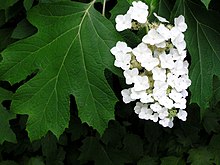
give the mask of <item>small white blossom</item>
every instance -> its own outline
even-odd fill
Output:
[[[156,67],[152,69],[153,77],[154,80],[163,81],[167,80],[166,79],[166,70],[162,68]]]
[[[169,97],[176,102],[181,102],[181,101],[183,97],[183,95],[179,92],[178,92],[174,89],[173,88],[169,94]]]
[[[167,69],[165,68],[172,69],[174,67],[174,63],[173,56],[171,54],[167,54],[165,52],[161,53],[161,55],[159,57],[161,63],[160,63],[162,68]]]
[[[156,18],[161,22],[165,23],[169,23],[169,21],[168,21],[164,18],[160,16],[159,16],[155,13],[153,13]]]
[[[184,109],[186,108],[186,99],[185,98],[181,98],[181,100],[179,100],[179,101],[174,103],[174,106],[175,108]]]
[[[125,77],[126,81],[126,84],[130,85],[130,84],[134,83],[134,80],[137,75],[138,77],[139,72],[137,68],[132,68],[134,69],[125,70],[123,73]]]
[[[131,95],[131,89],[123,89],[121,92],[121,93],[123,97],[123,102],[127,103],[126,104],[131,102],[132,101],[136,100],[134,99],[132,99],[130,95]]]
[[[126,29],[131,29],[132,25],[132,20],[130,15],[128,14],[124,14],[126,15],[117,15],[115,19],[116,23],[116,30],[120,32],[121,31],[125,30]]]
[[[146,90],[139,91],[135,91],[134,87],[132,88],[131,89],[131,98],[136,100],[137,99],[141,99],[142,97],[146,92]]]
[[[154,114],[150,116],[150,120],[154,121],[152,122],[157,122],[159,117],[158,113],[154,113]]]
[[[145,92],[144,94],[144,92],[140,94],[140,101],[143,103],[150,103],[154,102],[154,100],[152,96],[152,94],[149,94]]]
[[[177,79],[179,80],[176,80],[174,86],[175,84],[175,88],[178,92],[182,92],[181,91],[186,89],[191,85],[191,81],[188,77],[187,75],[182,75],[182,76]]]
[[[142,39],[142,40],[144,43],[152,45],[159,44],[165,41],[164,37],[158,32],[154,29],[152,29],[148,32],[149,33],[145,35]]]
[[[144,106],[141,108],[141,112],[139,114],[139,118],[142,119],[149,120],[150,119],[152,114],[153,114],[153,111],[152,110],[147,107],[149,106]]]
[[[187,28],[187,23],[186,25],[184,16],[180,15],[179,17],[174,19],[174,23],[175,27],[177,27],[181,32],[185,32]]]
[[[171,72],[176,75],[178,76],[188,74],[188,62],[186,61],[179,60],[175,62],[174,67],[175,68],[171,69]]]
[[[130,47],[128,47],[126,43],[121,41],[119,41],[115,44],[117,45],[110,50],[110,51],[113,55],[117,55],[126,54],[133,51],[132,50]]]
[[[158,112],[160,120],[161,119],[167,118],[169,114],[168,109],[164,107],[159,111]]]
[[[176,82],[178,82],[178,76],[177,76],[173,73],[168,73],[167,76],[167,84],[171,86],[173,89],[175,86]]]
[[[176,116],[183,121],[186,121],[187,113],[186,111],[180,109]]]
[[[155,58],[151,57],[153,58],[148,58],[148,60],[147,61],[143,61],[141,62],[142,66],[143,67],[148,71],[150,71],[158,65],[159,65],[159,61],[158,58]]]
[[[135,56],[137,61],[141,63],[146,62],[144,61],[148,61],[148,59],[152,57],[152,52],[148,47],[146,44],[142,43],[140,43],[137,47],[132,50],[132,52]]]
[[[162,106],[157,102],[155,103],[150,105],[150,108],[155,112],[160,112],[162,110]]]
[[[158,102],[166,108],[170,109],[173,108],[173,100],[172,100],[166,96],[161,97],[158,101]]]
[[[148,6],[144,3],[140,1],[136,2],[137,1],[133,1],[132,3],[133,7],[132,5],[127,12],[127,14],[130,14],[131,18],[139,22],[139,23],[143,23],[143,24],[147,22],[148,12]]]
[[[134,80],[134,90],[136,91],[140,91],[148,89],[150,87],[148,77],[146,76],[136,76]]]
[[[160,35],[164,37],[164,40],[166,40],[170,39],[170,34],[171,36],[170,31],[167,27],[166,28],[164,24],[160,24],[158,28],[156,30]]]
[[[117,67],[119,67],[123,69],[124,70],[128,70],[130,68],[131,54],[118,54],[116,55],[115,56],[115,60],[114,65]]]
[[[173,123],[173,117],[172,119],[168,118],[165,118],[161,120],[160,119],[159,124],[160,124],[164,127],[167,127],[172,128],[174,124]]]
[[[141,108],[142,108],[144,104],[140,102],[136,102],[136,106],[134,108],[135,113],[138,114],[141,112]]]
[[[188,93],[186,89],[182,91],[181,90],[182,97],[185,98],[188,96]]]

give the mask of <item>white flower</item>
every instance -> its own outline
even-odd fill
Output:
[[[131,98],[136,100],[137,99],[141,99],[142,97],[146,92],[146,90],[139,91],[135,91],[134,87],[132,88],[131,89]]]
[[[171,41],[173,44],[177,49],[180,54],[186,47],[186,43],[184,39],[184,35],[180,30],[175,27],[174,27],[170,30],[171,34]]]
[[[133,19],[139,22],[139,23],[143,23],[143,24],[147,22],[148,10],[148,6],[144,3],[140,1],[136,2],[137,1],[133,1],[132,3],[133,7],[132,5],[127,12],[127,14],[130,14],[132,19]]]
[[[128,54],[126,53],[132,52],[132,49],[129,47],[128,47],[126,43],[121,41],[119,41],[115,44],[117,45],[110,50],[113,55]]]
[[[150,108],[155,112],[160,112],[162,109],[161,105],[157,102],[155,103],[150,105]]]
[[[140,97],[140,101],[143,103],[149,103],[154,102],[154,99],[152,98],[152,94],[149,94],[145,92],[146,93],[142,92],[144,93],[141,93]]]
[[[149,120],[150,119],[153,112],[152,110],[147,107],[149,106],[144,106],[141,108],[141,112],[139,114],[139,118],[142,119]]]
[[[134,101],[136,99],[132,99],[130,95],[131,95],[131,89],[130,88],[128,89],[123,89],[121,92],[121,93],[123,97],[123,102],[127,103],[125,104],[132,102],[130,101]]]
[[[153,80],[164,81],[166,80],[166,70],[162,68],[156,67],[152,69],[153,76]]]
[[[184,109],[186,108],[186,99],[184,98],[180,98],[182,99],[177,102],[175,104],[174,102],[174,106],[175,108]]]
[[[168,73],[167,76],[167,84],[171,86],[173,88],[174,88],[176,83],[178,80],[178,76],[177,76],[173,73]]]
[[[146,76],[136,76],[134,80],[134,90],[136,91],[140,91],[148,89],[150,87],[148,77]]]
[[[178,16],[180,17],[174,19],[174,23],[175,27],[177,27],[181,32],[185,32],[187,28],[187,24],[185,23],[185,19],[183,15]]]
[[[136,106],[134,108],[135,113],[138,114],[141,112],[141,108],[142,108],[144,104],[140,102],[136,102]]]
[[[165,52],[161,53],[161,55],[159,57],[161,63],[160,63],[162,68],[167,69],[165,68],[172,69],[174,67],[174,63],[173,56],[171,54],[167,54]]]
[[[137,75],[138,77],[139,72],[137,68],[132,68],[134,69],[129,70],[131,69],[127,70],[126,69],[123,73],[126,79],[126,84],[129,84],[127,85],[134,83],[134,80]]]
[[[163,107],[159,112],[158,110],[159,117],[160,119],[164,119],[164,118],[168,117],[169,113],[167,108]]]
[[[178,76],[181,75],[189,74],[188,73],[188,65],[189,65],[187,61],[177,60],[174,65],[174,68],[172,69],[171,70],[172,73]]]
[[[173,40],[179,35],[183,33],[176,27],[172,27],[170,31],[170,36],[171,34],[170,38],[171,36],[171,40]]]
[[[166,96],[166,90],[163,90],[155,88],[153,90],[153,98],[158,101],[159,100],[163,97]]]
[[[142,40],[144,43],[152,45],[159,44],[165,41],[164,37],[158,32],[154,29],[152,29],[148,32],[149,33],[145,35],[142,39]]]
[[[126,29],[131,29],[132,25],[132,20],[129,14],[124,14],[126,15],[117,15],[115,19],[116,23],[116,30],[118,31],[122,31]]]
[[[166,96],[161,97],[158,101],[158,102],[166,108],[169,109],[173,108],[173,100],[172,100]]]
[[[186,51],[185,50],[179,53],[177,49],[173,48],[170,49],[170,54],[172,55],[173,59],[174,60],[178,60],[176,61],[180,60],[183,61],[186,56]]]
[[[173,118],[169,119],[171,118],[165,118],[161,120],[160,119],[159,124],[160,124],[164,127],[167,127],[172,128],[173,126]]]
[[[186,111],[180,109],[176,116],[183,121],[186,121],[187,113]]]
[[[158,121],[158,117],[159,117],[158,113],[154,113],[154,114],[150,116],[150,120],[154,121],[152,122],[157,122]]]
[[[137,61],[141,63],[147,61],[151,56],[152,58],[152,53],[151,51],[146,44],[142,43],[140,43],[137,47],[132,50],[132,52],[135,56]]]
[[[159,65],[159,61],[158,58],[155,58],[151,57],[153,58],[148,58],[148,60],[146,61],[142,61],[141,63],[142,67],[143,67],[148,71],[150,71],[158,65]]]
[[[169,97],[176,102],[181,102],[181,101],[183,97],[183,95],[179,92],[178,92],[174,89],[173,88],[169,94]]]
[[[181,90],[182,97],[185,98],[189,95],[188,94],[187,90],[183,90],[182,92]]]
[[[160,16],[159,16],[155,13],[153,13],[156,18],[161,22],[165,23],[169,23],[169,21],[168,21],[164,18]]]
[[[116,57],[114,64],[116,67],[120,67],[124,70],[128,70],[130,68],[131,54],[117,54],[116,56],[115,54],[115,59]]]
[[[168,86],[169,85],[165,82],[163,81],[159,81],[157,80],[155,81],[154,82],[154,88],[156,89],[163,90],[167,90]]]
[[[178,92],[182,92],[181,91],[186,89],[191,85],[191,81],[188,77],[188,75],[183,75],[176,80],[174,86],[175,84],[175,88]]]
[[[158,28],[156,30],[159,34],[163,36],[165,40],[171,39],[170,38],[170,34],[171,36],[170,31],[166,26],[165,28],[164,24],[160,24]]]

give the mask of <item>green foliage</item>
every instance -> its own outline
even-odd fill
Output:
[[[26,10],[29,10],[32,6],[34,2],[34,0],[24,0],[23,3],[24,6]]]
[[[185,165],[185,163],[183,159],[178,157],[172,156],[168,156],[170,157],[165,157],[161,159],[161,165],[171,165],[169,164],[176,165]]]
[[[18,114],[29,114],[27,126],[29,137],[33,140],[38,139],[46,134],[50,129],[58,138],[68,125],[69,119],[69,95],[73,94],[75,96],[81,120],[92,126],[102,134],[109,120],[114,118],[114,114],[113,110],[116,99],[104,76],[104,69],[107,68],[114,71],[114,67],[112,66],[113,58],[108,50],[114,45],[118,38],[114,31],[113,26],[97,12],[93,8],[93,3],[85,4],[70,2],[69,3],[51,4],[46,4],[40,5],[33,9],[29,14],[29,21],[38,28],[38,33],[32,37],[17,43],[11,46],[2,53],[3,59],[1,67],[1,79],[9,81],[13,84],[22,80],[37,70],[37,75],[31,80],[19,88],[15,95],[15,100],[12,101],[12,111]],[[25,70],[25,72],[17,72],[17,70]]]
[[[196,1],[188,0],[142,0],[150,6],[150,13],[154,12],[172,22],[173,18],[181,14],[185,16],[188,27],[186,34],[187,47],[188,51],[187,58],[190,64],[190,76],[192,84],[188,98],[189,102],[186,109],[188,116],[186,122],[174,120],[174,129],[164,128],[156,123],[139,119],[133,110],[134,104],[124,104],[121,99],[121,89],[126,87],[120,73],[113,65],[113,57],[109,50],[118,40],[127,42],[130,47],[134,47],[141,42],[141,37],[145,34],[144,30],[140,32],[126,30],[117,34],[115,30],[115,17],[119,14],[125,14],[132,1],[128,0],[106,0],[106,17],[101,15],[104,1],[100,0],[93,1],[87,0],[1,0],[0,5],[0,103],[0,165],[85,165],[89,164],[100,165],[184,165],[188,164],[195,165],[220,165],[220,50],[219,45],[220,41],[219,2],[207,0]],[[151,15],[149,19],[155,19]]]
[[[5,141],[16,143],[16,137],[14,133],[10,128],[9,122],[10,120],[15,118],[16,115],[7,110],[1,105],[0,106],[0,137],[0,144],[1,144]],[[3,100],[10,100],[12,96],[12,93],[2,88],[0,88],[0,102],[2,103]]]
[[[192,60],[190,68],[190,77],[192,81],[192,84],[190,88],[192,96],[191,97],[191,103],[197,103],[201,108],[201,114],[203,115],[205,110],[208,108],[211,100],[210,99],[213,94],[213,75],[220,76],[220,68],[219,66],[220,62],[220,58],[219,53],[220,51],[218,43],[220,42],[220,26],[216,21],[220,16],[219,14],[214,12],[208,11],[193,2],[186,0],[178,0],[174,8],[173,15],[178,16],[176,15],[182,14],[184,15],[188,26],[188,29],[186,33],[187,48],[188,48]]]
[[[188,162],[192,163],[190,164],[193,165],[212,165],[214,162],[214,155],[210,152],[206,149],[208,148],[202,147],[201,148],[193,149],[192,148],[189,152],[189,155]]]
[[[17,0],[5,0],[7,1],[1,0],[0,3],[0,11],[2,9],[6,9],[11,6],[15,4],[15,3],[19,1]]]

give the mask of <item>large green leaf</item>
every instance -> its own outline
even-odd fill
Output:
[[[192,81],[192,84],[190,88],[192,94],[191,98],[191,102],[196,103],[204,110],[209,106],[210,100],[213,94],[213,84],[212,86],[213,79],[213,75],[220,76],[220,49],[219,45],[220,41],[220,23],[219,19],[220,15],[217,13],[209,11],[193,2],[186,0],[177,0],[173,14],[175,16],[183,14],[185,17],[188,27],[186,34],[187,47],[191,56],[190,77]],[[204,112],[202,110],[202,115]]]
[[[109,51],[115,44],[119,38],[111,23],[93,8],[94,1],[88,4],[73,2],[65,2],[46,4],[42,4],[30,10],[28,18],[30,22],[38,28],[38,33],[31,37],[20,41],[12,45],[2,53],[3,59],[0,69],[0,78],[8,81],[13,84],[22,80],[32,73],[37,71],[37,75],[18,89],[12,102],[12,110],[18,114],[28,114],[27,131],[31,140],[38,139],[46,134],[50,130],[58,137],[62,134],[65,128],[68,127],[69,117],[70,119],[69,110],[70,95],[74,95],[77,104],[79,117],[102,134],[107,126],[109,120],[114,118],[114,105],[117,100],[113,92],[105,79],[104,73],[105,67],[116,73],[117,71],[113,65],[114,58]]]

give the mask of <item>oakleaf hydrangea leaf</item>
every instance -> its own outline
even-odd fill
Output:
[[[102,134],[107,126],[109,120],[114,119],[114,105],[117,100],[113,92],[105,79],[104,73],[105,67],[116,73],[117,71],[113,65],[113,57],[109,50],[120,39],[114,29],[113,25],[105,18],[93,8],[94,1],[88,4],[73,2],[66,2],[41,4],[30,10],[28,18],[31,23],[38,28],[38,33],[31,37],[20,41],[12,45],[2,53],[3,59],[0,70],[0,78],[8,81],[13,84],[24,79],[29,75],[35,72],[37,74],[33,78],[18,89],[12,102],[12,110],[18,114],[28,114],[27,129],[31,140],[39,139],[46,134],[49,130],[59,137],[68,126],[70,115],[69,109],[70,95],[74,95],[78,109],[78,114],[81,120],[96,129]]]
[[[178,0],[176,3],[175,9],[173,13],[175,15],[184,14],[188,27],[186,34],[187,47],[191,56],[190,77],[192,81],[192,84],[190,88],[192,96],[191,97],[191,102],[196,103],[200,106],[202,111],[202,115],[204,114],[204,110],[208,108],[211,99],[213,94],[213,75],[220,77],[220,49],[219,45],[220,41],[220,33],[219,14],[214,12],[208,11],[200,6],[191,1],[185,0]]]

